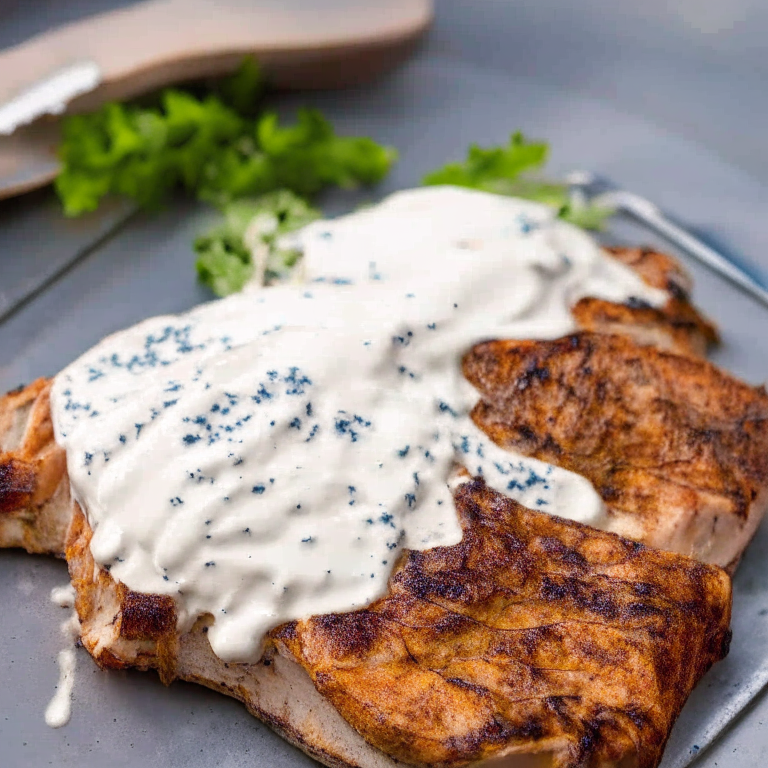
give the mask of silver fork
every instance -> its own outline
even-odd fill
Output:
[[[613,187],[607,182],[596,175],[586,171],[573,171],[566,176],[566,182],[570,187],[573,206],[591,204],[628,214],[646,225],[708,267],[767,306],[768,306],[768,290],[755,279],[723,255],[668,218],[664,214],[655,204],[636,194]]]

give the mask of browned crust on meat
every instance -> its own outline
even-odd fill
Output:
[[[615,517],[617,531],[647,543],[725,566],[738,559],[768,505],[768,396],[763,388],[753,388],[731,377],[704,360],[667,353],[615,336],[584,333],[553,341],[494,341],[478,345],[464,357],[464,373],[483,398],[472,413],[475,423],[499,445],[578,472],[591,480]]]
[[[0,467],[0,514],[9,514],[20,508],[24,508],[30,505],[36,486],[37,479],[33,467],[26,463],[12,457],[4,460]]]
[[[362,611],[317,617],[284,625],[271,632],[262,661],[251,665],[228,665],[214,658],[204,635],[210,616],[180,637],[125,636],[125,593],[106,571],[95,568],[89,548],[90,528],[77,508],[67,552],[83,628],[83,643],[103,667],[158,668],[166,683],[176,676],[204,684],[244,701],[252,712],[328,766],[393,766],[394,762],[372,762],[370,755],[383,753],[409,765],[456,768],[503,755],[539,754],[553,768],[627,764],[647,768],[658,765],[669,731],[691,689],[707,669],[728,652],[731,582],[722,570],[525,508],[473,481],[460,487],[455,498],[465,535],[460,545],[404,554],[391,579],[387,596]],[[268,685],[272,667],[288,662],[300,665],[312,679],[316,690],[376,751],[354,762],[342,742],[359,738],[350,730],[330,744],[275,706],[265,706],[258,692]],[[193,648],[205,648],[207,670],[194,660]]]
[[[121,617],[120,634],[127,639],[140,639],[144,638],[158,640],[175,631],[177,620],[175,601],[168,595],[148,595],[127,590],[121,600]]]
[[[128,589],[125,585],[112,579],[107,570],[96,565],[90,552],[92,531],[79,505],[74,503],[71,523],[67,536],[66,554],[71,580],[76,592],[75,606],[81,623],[81,637],[83,645],[102,668],[124,668],[130,666],[157,669],[166,684],[175,678],[175,660],[178,642],[176,604],[170,596],[138,593]],[[106,615],[111,619],[102,627]]]
[[[582,298],[571,310],[579,329],[586,331],[617,334],[630,337],[639,344],[655,347],[676,353],[704,357],[709,347],[718,341],[714,327],[704,321],[692,305],[672,298],[660,309],[637,302],[630,304],[618,304],[595,298]]]
[[[647,247],[634,247],[614,246],[603,248],[611,256],[632,269],[650,286],[671,292],[672,296],[682,300],[688,300],[692,290],[692,281],[690,276],[679,261],[672,256]]]
[[[614,765],[634,755],[640,768],[657,766],[670,729],[687,696],[701,675],[726,653],[729,640],[730,580],[721,570],[525,508],[475,481],[459,487],[455,500],[465,533],[460,545],[407,553],[391,579],[388,596],[363,611],[318,617],[297,624],[290,640],[283,640],[310,673],[318,688],[373,745],[406,763],[458,767],[503,753],[553,751],[557,766]]]
[[[55,443],[49,404],[50,382],[41,378],[29,386],[19,389],[0,398],[0,546],[20,546],[33,553],[61,554],[70,512],[65,452]]]
[[[571,310],[580,329],[586,331],[618,334],[630,337],[638,343],[686,355],[704,356],[709,348],[720,340],[715,326],[690,303],[691,280],[678,261],[669,256],[650,249],[636,248],[606,248],[607,252],[614,258],[632,269],[650,286],[667,291],[670,297],[663,307],[657,309],[637,299],[622,305],[596,298],[582,298]]]

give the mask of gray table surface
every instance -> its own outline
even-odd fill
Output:
[[[661,134],[691,142],[708,156],[740,169],[744,188],[766,200],[768,104],[764,87],[768,66],[764,40],[768,34],[768,3],[756,0],[646,0],[641,5],[602,0],[569,3],[564,0],[439,0],[436,24],[419,59],[433,69],[458,61],[475,68],[479,80],[483,71],[520,76],[610,105],[613,113],[641,119]],[[82,342],[145,316],[145,306],[172,312],[206,296],[193,282],[189,254],[178,250],[178,243],[191,237],[207,214],[185,206],[175,207],[156,218],[131,218],[130,206],[117,204],[82,222],[63,222],[49,193],[44,191],[0,206],[0,383],[5,386],[32,375],[52,373],[71,358],[71,350],[53,345],[52,324],[78,328]],[[0,5],[0,47],[12,44],[53,25],[122,3],[106,0],[4,0]],[[768,697],[763,695],[698,762],[697,766],[763,766],[768,760]],[[748,240],[741,236],[738,211],[730,210],[707,228],[707,234],[739,255],[755,254],[756,266],[768,267],[768,229]],[[0,657],[4,662],[22,639],[30,647],[29,659],[16,658],[17,671],[5,680],[23,689],[25,675],[39,663],[31,649],[56,618],[54,610],[38,610],[25,628],[27,639],[0,633]],[[31,570],[25,557],[4,556],[4,565],[24,576],[13,581],[14,588],[30,595],[61,580],[61,564],[39,561]],[[720,361],[727,364],[752,344],[761,347],[766,315],[745,304],[752,332],[729,341]],[[120,681],[123,695],[141,701],[147,726],[165,716],[161,705],[151,707],[151,684],[130,676]],[[233,728],[244,720],[235,704],[210,695],[211,706],[225,708]],[[764,379],[766,366],[761,359],[752,367],[742,354],[739,374]],[[703,209],[715,210],[712,200],[730,190],[709,189],[701,177]],[[482,125],[472,134],[472,114],[463,113],[468,135],[482,141],[493,138]],[[718,295],[706,275],[699,276],[701,302]],[[119,281],[127,286],[117,304],[109,287]],[[81,302],[82,274],[88,274],[88,301]],[[559,147],[568,146],[567,125],[558,132]],[[344,127],[354,131],[357,113],[351,111]],[[12,766],[45,764],[40,757]],[[269,742],[270,736],[260,729],[256,739]],[[663,198],[666,189],[647,182]],[[674,199],[675,182],[669,179],[670,200]],[[98,677],[102,692],[112,684]],[[388,103],[379,99],[372,108],[383,109]],[[432,164],[445,159],[436,149]],[[632,137],[642,149],[642,135]],[[4,718],[0,711],[0,745]],[[419,149],[429,155],[428,141]],[[649,173],[657,173],[649,157]],[[581,147],[575,138],[569,147]]]

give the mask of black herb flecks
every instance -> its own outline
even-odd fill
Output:
[[[348,436],[352,443],[357,442],[360,434],[360,430],[370,428],[372,425],[371,421],[356,414],[349,414],[345,411],[339,411],[334,424],[337,435],[342,436]]]

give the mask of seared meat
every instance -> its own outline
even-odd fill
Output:
[[[0,546],[25,548],[30,553],[62,554],[64,537],[71,518],[71,508],[64,450],[55,443],[49,405],[50,382],[42,379],[0,398]]]
[[[213,617],[202,616],[189,633],[178,634],[176,605],[172,597],[134,593],[95,564],[89,548],[93,530],[68,490],[64,452],[54,443],[48,400],[50,384],[41,380],[0,400],[0,545],[61,554],[65,546],[85,647],[101,667],[156,669],[166,684],[176,678],[200,683],[242,700],[251,712],[322,763],[339,768],[393,768],[404,763],[419,766],[487,766],[570,768],[585,766],[655,768],[682,704],[702,674],[728,651],[731,581],[720,569],[527,509],[473,481],[459,487],[455,498],[465,537],[457,546],[403,554],[384,598],[359,612],[310,618],[274,629],[258,664],[226,664],[213,654],[206,635]],[[766,498],[765,393],[745,386],[698,360],[660,353],[619,337],[584,334],[558,343],[494,342],[476,347],[465,359],[465,372],[484,397],[473,415],[498,443],[582,472],[594,482],[612,510],[614,528],[640,540],[723,564],[738,556],[762,514]],[[661,309],[584,299],[573,310],[580,327],[691,355],[702,354],[717,334],[687,301],[688,280],[673,260],[653,252],[618,250],[613,255],[631,266],[650,284],[671,291],[672,299]]]
[[[260,664],[223,664],[209,649],[202,620],[188,636],[175,636],[175,611],[172,598],[131,593],[94,565],[88,545],[91,533],[84,516],[78,510],[67,550],[86,647],[102,666],[157,668],[165,681],[178,677],[208,685],[243,700],[249,708],[326,765],[392,768],[399,761],[418,766],[463,766],[505,755],[539,755],[536,765],[566,768],[589,765],[654,767],[658,765],[667,736],[688,694],[704,672],[728,651],[731,582],[722,570],[525,508],[474,481],[460,486],[455,499],[465,536],[457,546],[404,553],[391,579],[387,596],[361,611],[315,617],[274,629]]]
[[[693,287],[691,278],[680,262],[673,257],[650,248],[638,247],[604,247],[611,256],[632,269],[650,286],[668,291],[676,299],[688,301]]]
[[[723,566],[734,566],[755,531],[768,503],[768,396],[763,388],[752,388],[702,360],[663,352],[618,336],[584,333],[553,341],[496,341],[479,344],[464,358],[464,373],[483,398],[472,413],[475,423],[499,445],[564,467],[586,476],[602,496],[612,515],[610,530],[648,544]]]
[[[670,296],[665,306],[658,309],[636,300],[626,304],[618,304],[595,298],[582,298],[571,310],[580,329],[587,331],[625,335],[640,343],[683,354],[704,356],[708,348],[718,342],[718,335],[714,325],[701,314],[689,301],[690,279],[678,262],[671,257],[648,249],[611,248],[606,250],[615,258],[633,269],[650,286],[668,291]]]

